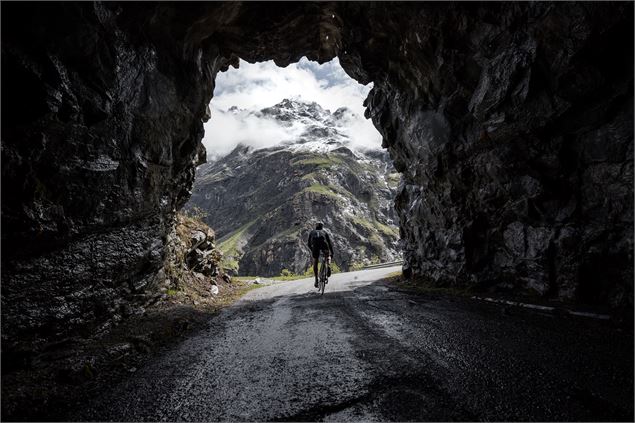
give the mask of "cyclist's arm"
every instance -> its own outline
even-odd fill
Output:
[[[325,233],[325,235],[329,249],[331,257],[332,255],[333,257],[333,248],[332,243],[330,237],[328,233]]]

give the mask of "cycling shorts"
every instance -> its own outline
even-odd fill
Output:
[[[318,248],[313,248],[312,251],[312,256],[314,259],[318,259],[319,257],[320,251],[324,251],[323,252],[326,258],[330,257],[330,251],[327,249],[321,250]]]

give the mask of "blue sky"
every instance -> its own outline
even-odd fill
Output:
[[[228,154],[239,142],[259,148],[274,146],[289,136],[284,128],[278,127],[270,121],[249,117],[247,113],[235,114],[226,112],[230,107],[234,106],[247,111],[255,111],[278,103],[285,98],[317,102],[324,108],[334,111],[340,107],[347,107],[358,115],[358,120],[354,123],[357,136],[356,145],[368,148],[380,148],[381,138],[370,121],[363,117],[364,110],[363,103],[373,84],[365,86],[358,83],[347,75],[340,66],[337,58],[327,63],[321,65],[303,58],[299,62],[283,68],[278,67],[271,61],[251,64],[241,60],[238,69],[231,68],[217,75],[214,96],[210,104],[212,118],[205,125],[205,135],[203,142],[207,149],[209,157],[213,158]]]

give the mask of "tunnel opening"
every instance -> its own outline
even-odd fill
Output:
[[[157,301],[158,288],[166,282],[164,268],[175,215],[189,199],[196,166],[203,152],[200,142],[216,76],[241,58],[251,63],[270,60],[284,67],[305,57],[322,64],[337,56],[346,73],[362,84],[374,83],[366,103],[366,115],[372,120],[403,179],[396,206],[408,273],[471,288],[504,272],[506,286],[516,292],[540,294],[547,285],[564,302],[596,296],[607,305],[633,306],[633,138],[632,3],[615,4],[605,10],[601,4],[494,3],[488,4],[242,3],[190,3],[186,9],[173,4],[57,3],[38,8],[16,3],[2,4],[2,86],[2,128],[2,351],[38,351],[87,327],[99,337],[122,318]],[[615,289],[602,289],[603,279],[579,278],[594,248],[628,260],[607,261],[615,270]],[[469,227],[481,215],[479,227]]]
[[[310,252],[306,244],[309,232],[321,221],[331,234],[336,254],[333,264],[334,271],[358,270],[368,265],[399,261],[400,255],[397,218],[393,205],[399,179],[388,153],[381,148],[381,136],[365,117],[363,104],[373,84],[362,85],[351,79],[342,69],[337,58],[319,65],[304,58],[281,69],[271,61],[251,64],[240,60],[236,69],[230,68],[216,77],[214,96],[210,104],[210,120],[206,122],[203,143],[207,152],[207,163],[198,166],[190,200],[184,207],[187,214],[201,218],[215,231],[217,248],[223,254],[218,267],[222,272],[243,277],[291,277],[312,276]]]

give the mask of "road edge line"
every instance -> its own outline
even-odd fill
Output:
[[[611,316],[609,315],[589,312],[575,311],[563,308],[558,308],[550,306],[543,306],[535,304],[525,303],[507,300],[496,299],[489,297],[472,296],[471,299],[500,304],[515,306],[535,310],[553,312],[551,313],[564,312],[571,315],[582,317],[591,318],[599,320],[610,320]]]

